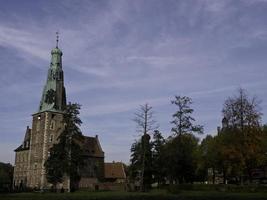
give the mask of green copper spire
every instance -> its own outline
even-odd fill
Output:
[[[52,49],[51,54],[51,60],[50,67],[48,71],[48,74],[46,84],[44,87],[42,97],[39,108],[39,112],[48,111],[63,112],[65,108],[66,104],[66,97],[64,83],[64,74],[62,68],[62,57],[63,53],[62,52],[58,47],[58,32],[57,35],[57,39],[56,48]]]

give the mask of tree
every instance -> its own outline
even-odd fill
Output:
[[[262,163],[263,157],[265,153],[263,139],[264,141],[264,135],[262,130],[261,121],[261,117],[262,113],[260,112],[259,103],[258,99],[254,97],[253,98],[249,98],[245,90],[241,88],[238,91],[238,96],[230,97],[225,101],[224,106],[222,111],[224,119],[225,124],[221,132],[221,138],[223,138],[225,146],[223,153],[233,168],[233,163],[238,163],[238,167],[240,170],[235,174],[240,174],[240,179],[242,183],[242,176],[248,176],[250,181],[252,180],[251,174],[251,170],[254,169]]]
[[[166,159],[166,163],[168,167],[168,172],[171,183],[173,180],[178,183],[189,183],[193,182],[195,175],[197,159],[196,158],[197,153],[198,139],[192,133],[203,133],[203,127],[199,125],[195,125],[192,123],[196,120],[191,116],[194,110],[190,107],[192,103],[191,98],[184,96],[175,96],[175,99],[170,102],[177,106],[178,110],[172,115],[173,119],[171,122],[175,126],[170,130],[174,133],[172,137],[170,137],[165,146],[164,150],[164,154]]]
[[[165,175],[164,162],[165,162],[163,152],[163,148],[165,144],[165,140],[162,135],[160,131],[156,130],[155,129],[153,136],[153,140],[152,145],[153,143],[152,154],[152,159],[153,173],[154,181],[157,182],[158,186],[162,183],[163,183],[165,179]]]
[[[262,113],[261,114],[259,105],[260,101],[255,97],[254,97],[250,99],[244,89],[240,88],[238,91],[238,95],[233,97],[230,97],[225,101],[224,106],[222,111],[223,115],[227,122],[227,125],[231,128],[235,128],[240,130],[243,132],[245,128],[259,128],[261,123],[261,119]]]
[[[65,127],[58,139],[58,143],[54,144],[50,151],[50,156],[45,163],[47,180],[55,187],[57,183],[61,183],[63,180],[63,176],[66,175],[69,177],[69,190],[72,191],[75,189],[76,183],[80,180],[80,176],[79,172],[84,163],[83,160],[83,152],[80,146],[80,143],[82,134],[80,128],[79,128],[82,123],[79,116],[80,105],[75,103],[73,104],[69,103],[66,107],[66,110],[64,116],[64,123]]]
[[[53,185],[53,190],[56,189],[56,185],[63,182],[63,179],[64,173],[66,170],[65,168],[68,163],[67,162],[67,153],[65,149],[66,144],[62,142],[58,142],[60,143],[53,145],[53,146],[50,150],[50,155],[45,163],[47,181]]]
[[[192,103],[192,102],[191,98],[184,96],[175,96],[175,100],[173,100],[170,102],[178,107],[178,109],[173,115],[173,121],[170,122],[175,125],[174,126],[172,129],[172,132],[176,135],[181,135],[187,133],[203,133],[203,126],[198,125],[194,125],[193,123],[195,120],[192,116],[192,114],[194,110],[190,107]]]
[[[146,104],[140,106],[140,111],[139,109],[137,113],[135,113],[134,123],[135,121],[137,125],[137,132],[141,134],[142,134],[141,141],[141,154],[138,158],[140,159],[139,162],[141,164],[140,169],[141,173],[140,178],[140,191],[144,191],[150,188],[152,176],[151,171],[152,160],[151,156],[152,156],[151,152],[150,135],[149,137],[150,132],[156,129],[155,123],[157,122],[153,119],[153,116],[152,107],[150,106],[146,103]]]
[[[142,153],[141,142],[140,140],[135,140],[133,144],[131,146],[131,154],[129,170],[130,179],[138,181],[140,181],[140,171],[142,163],[141,158]]]
[[[170,137],[164,146],[164,157],[165,161],[164,164],[164,168],[168,169],[167,174],[168,180],[169,178],[171,185],[173,182],[178,183],[193,183],[195,176],[195,172],[197,165],[197,159],[196,159],[198,143],[198,139],[192,134],[184,133],[186,134],[179,135],[174,137]]]
[[[200,180],[204,182],[204,181],[208,180],[208,181],[212,181],[213,185],[215,182],[215,171],[218,165],[218,159],[217,161],[218,156],[217,153],[218,155],[216,144],[215,137],[210,136],[212,135],[207,135],[201,142],[198,149],[198,165],[197,172],[200,179]],[[211,169],[212,175],[211,180],[210,179],[209,169]]]
[[[10,192],[12,188],[13,172],[14,169],[12,165],[8,163],[4,163],[0,162],[0,193],[5,192]],[[22,189],[21,187],[20,189]]]
[[[141,135],[150,134],[151,131],[155,130],[158,126],[157,127],[156,122],[154,119],[154,114],[152,110],[152,107],[147,104],[147,103],[143,105],[140,105],[140,109],[135,113],[135,117],[133,120],[137,125],[137,132],[141,134]]]

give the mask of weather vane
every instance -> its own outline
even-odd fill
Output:
[[[58,48],[59,35],[59,32],[56,32],[56,47]]]

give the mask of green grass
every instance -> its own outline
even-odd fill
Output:
[[[211,192],[207,191],[182,191],[178,194],[170,194],[163,190],[155,190],[148,193],[128,192],[122,192],[100,191],[98,192],[80,191],[72,193],[21,193],[11,194],[0,194],[0,199],[3,200],[64,200],[237,200],[241,199],[248,200],[262,200],[267,199],[267,193],[243,193],[245,192],[239,193],[222,192],[214,191]]]

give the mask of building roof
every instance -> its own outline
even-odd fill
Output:
[[[16,152],[20,151],[29,150],[30,144],[31,133],[31,129],[29,127],[28,125],[25,133],[24,139],[22,143],[19,147],[14,150]]]
[[[124,168],[123,163],[119,162],[114,162],[112,163],[105,163],[104,167],[105,171],[105,178],[122,179],[126,179],[126,176]]]
[[[66,106],[66,94],[64,84],[64,73],[62,69],[62,51],[57,47],[51,51],[51,59],[50,66],[48,71],[47,80],[45,85],[43,91],[38,112],[50,111],[59,112],[63,112]]]
[[[94,157],[104,157],[104,153],[101,147],[100,143],[98,139],[98,138],[97,134],[95,137],[83,136],[82,142],[82,146],[84,150],[84,154],[85,156]]]

